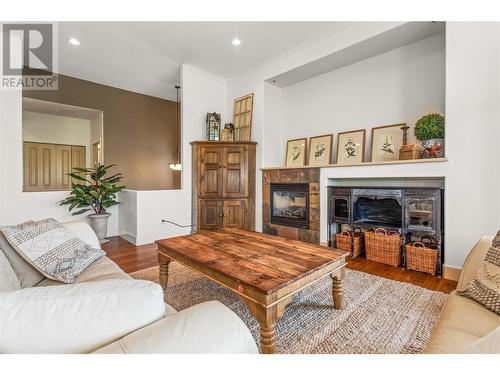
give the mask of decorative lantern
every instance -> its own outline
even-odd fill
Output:
[[[226,123],[223,130],[221,132],[221,141],[234,141],[234,125],[231,123]]]
[[[212,141],[219,141],[220,139],[220,131],[221,119],[221,115],[214,112],[215,113],[207,113],[206,118],[206,124],[207,140]]]

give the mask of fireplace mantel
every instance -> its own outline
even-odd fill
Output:
[[[422,159],[402,160],[398,160],[382,162],[364,162],[359,164],[345,165],[334,164],[330,164],[320,167],[314,166],[292,167],[264,167],[260,169],[263,171],[276,170],[299,169],[308,169],[331,168],[349,168],[353,167],[374,166],[386,165],[405,164],[435,163],[446,162],[448,161],[448,158],[434,158]]]

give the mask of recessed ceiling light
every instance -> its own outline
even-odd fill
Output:
[[[234,38],[232,41],[232,44],[236,46],[240,45],[241,43],[241,42],[238,38]]]
[[[80,41],[78,39],[74,38],[71,38],[67,41],[71,44],[76,46],[80,45]]]

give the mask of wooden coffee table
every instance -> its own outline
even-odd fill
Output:
[[[336,309],[342,308],[343,290],[342,286],[345,270],[347,253],[334,249],[268,235],[236,229],[225,229],[210,231],[201,231],[194,234],[157,241],[160,270],[160,284],[166,290],[168,278],[168,265],[172,259],[194,270],[238,294],[260,325],[261,349],[262,353],[275,353],[275,325],[277,320],[283,313],[285,308],[290,302],[293,295],[323,278],[330,275],[333,282],[333,304]]]

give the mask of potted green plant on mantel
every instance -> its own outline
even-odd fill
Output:
[[[69,205],[69,212],[74,211],[71,215],[79,215],[92,210],[95,212],[88,216],[92,227],[101,243],[107,242],[105,238],[107,234],[108,219],[112,215],[105,210],[118,204],[117,198],[117,194],[127,187],[116,185],[122,178],[122,174],[120,173],[106,177],[108,170],[116,165],[110,165],[106,166],[98,164],[95,168],[73,168],[73,172],[67,175],[83,183],[73,183],[70,196],[60,202],[60,206]]]
[[[445,123],[445,118],[441,114],[435,113],[430,113],[420,118],[415,124],[414,133],[417,139],[422,142],[422,146],[426,149],[430,157],[444,157],[444,145]]]

